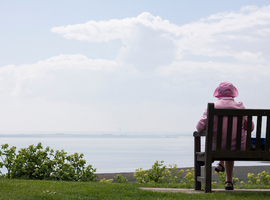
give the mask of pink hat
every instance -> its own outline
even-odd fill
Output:
[[[233,98],[238,96],[238,91],[233,85],[233,84],[227,81],[222,81],[224,82],[221,82],[214,92],[213,96],[218,98],[221,97],[233,97]]]

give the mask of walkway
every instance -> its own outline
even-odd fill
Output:
[[[174,192],[191,193],[204,193],[204,191],[200,191],[192,189],[176,188],[156,188],[140,187],[140,189],[145,190],[149,190],[157,192]],[[212,192],[265,192],[270,193],[270,189],[236,189],[232,190],[218,189],[212,189]]]

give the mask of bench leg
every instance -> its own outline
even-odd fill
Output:
[[[194,189],[197,190],[201,190],[201,183],[202,182],[198,181],[198,177],[202,176],[201,175],[201,166],[200,162],[199,162],[195,160],[194,179]]]
[[[198,160],[197,162],[197,157],[196,152],[200,152],[201,150],[201,138],[199,137],[194,137],[194,189],[197,190],[201,190],[201,181],[198,181],[198,177],[202,176],[201,175],[201,164]]]
[[[206,161],[205,166],[205,193],[207,193],[211,192],[211,182],[212,176],[211,178],[212,174],[212,162]]]

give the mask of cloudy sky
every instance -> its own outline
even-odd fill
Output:
[[[183,1],[175,0],[142,0],[132,1],[126,0],[74,1],[62,0],[54,1],[14,0],[10,1],[0,0],[0,132],[18,131],[22,132],[39,131],[69,132],[74,131],[111,131],[118,132],[120,126],[122,132],[193,132],[197,122],[208,102],[214,102],[213,92],[220,82],[226,80],[231,82],[240,90],[236,101],[242,101],[247,108],[270,108],[270,48],[270,3],[266,0],[223,0],[219,1],[209,0],[202,1],[198,0]]]

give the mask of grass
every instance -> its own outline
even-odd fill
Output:
[[[249,192],[225,193],[191,194],[166,192],[166,193],[147,191],[139,189],[139,184],[129,183],[122,184],[116,183],[85,182],[75,182],[53,181],[44,181],[20,180],[0,179],[0,199],[6,200],[11,199],[25,199],[29,200],[34,199],[63,199],[67,200],[72,199],[91,199],[95,200],[100,199],[108,200],[113,199],[115,200],[120,199],[141,199],[148,200],[156,199],[154,200],[187,199],[205,199],[209,200],[214,199],[221,199],[219,200],[228,199],[270,199],[270,193],[261,193],[257,192],[247,193]]]

